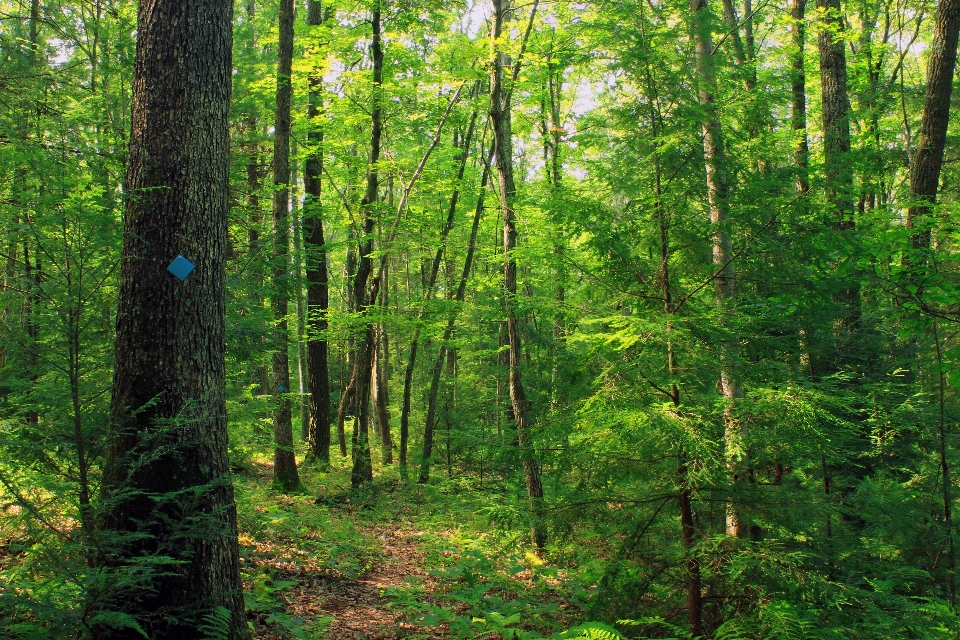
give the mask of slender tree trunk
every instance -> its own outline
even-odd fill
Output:
[[[401,415],[400,438],[400,464],[402,468],[407,466],[407,453],[409,438],[409,416],[411,404],[412,385],[419,344],[421,328],[420,323],[433,290],[449,234],[453,227],[460,193],[460,185],[463,179],[478,113],[473,111],[464,142],[463,150],[457,176],[457,186],[451,196],[446,223],[441,233],[440,242],[432,263],[417,318],[418,322],[411,342],[409,358],[405,370]]]
[[[393,463],[392,442],[392,436],[390,426],[388,385],[389,343],[385,325],[379,324],[376,331],[376,341],[371,383],[372,387],[372,399],[379,429],[382,464],[387,465]],[[385,270],[381,299],[382,306],[386,308],[388,303],[387,292],[387,273]]]
[[[329,466],[331,441],[330,420],[331,406],[329,372],[329,355],[326,331],[328,327],[329,293],[327,254],[324,235],[321,193],[321,178],[323,167],[323,128],[318,122],[322,107],[322,77],[311,75],[308,102],[308,141],[311,147],[306,163],[304,216],[306,243],[306,275],[308,283],[308,322],[310,327],[307,349],[310,396],[309,405],[309,424],[307,438],[309,455],[319,460],[324,467]],[[308,5],[307,22],[309,26],[320,26],[323,21],[321,2],[310,0]]]
[[[791,126],[795,136],[794,164],[797,170],[796,189],[798,196],[803,197],[809,192],[809,178],[808,174],[809,156],[807,129],[804,59],[805,37],[805,12],[806,0],[792,0],[791,11],[792,23],[791,82],[792,101],[791,110]]]
[[[745,427],[735,414],[735,406],[743,394],[739,368],[739,349],[733,319],[736,297],[736,276],[732,243],[729,233],[729,188],[722,132],[715,97],[716,87],[712,36],[709,27],[707,0],[689,0],[695,49],[695,66],[702,117],[702,129],[707,191],[713,242],[713,262],[717,270],[714,280],[715,298],[722,336],[720,340],[720,384],[725,403],[725,434],[727,465],[734,491],[747,477],[742,452]],[[727,536],[742,537],[749,531],[735,497],[728,503],[727,520]]]
[[[288,352],[289,333],[287,324],[288,302],[291,290],[289,267],[289,158],[291,123],[292,70],[294,5],[293,0],[280,0],[280,18],[273,171],[274,192],[273,199],[273,239],[274,247],[273,296],[271,301],[276,329],[275,345],[276,351],[273,356],[273,384],[278,406],[274,417],[274,482],[285,491],[291,491],[299,487],[299,477],[296,465],[292,430]]]
[[[514,252],[517,238],[514,207],[516,192],[513,171],[511,109],[511,86],[504,86],[505,82],[513,83],[508,76],[509,60],[506,54],[496,51],[490,81],[490,118],[494,133],[495,154],[500,196],[500,206],[503,223],[504,265],[503,269],[506,319],[509,344],[509,379],[510,395],[532,520],[532,539],[537,549],[542,549],[547,538],[543,523],[543,490],[532,440],[528,414],[528,404],[521,375],[522,348],[519,321],[516,309],[517,282]],[[495,43],[502,35],[511,10],[509,0],[494,0],[492,38]]]
[[[937,362],[938,437],[938,444],[942,477],[942,492],[945,534],[947,538],[947,568],[949,572],[948,585],[951,603],[956,601],[956,567],[955,534],[952,522],[952,487],[951,470],[948,453],[948,438],[945,409],[946,403],[946,374],[944,368],[944,360],[940,337],[938,320],[933,320],[933,333]]]
[[[375,0],[371,21],[372,25],[373,92],[371,142],[371,152],[365,194],[361,202],[363,218],[361,231],[363,235],[358,252],[358,268],[352,284],[358,313],[364,314],[368,306],[376,302],[375,296],[368,297],[367,286],[372,270],[371,254],[373,249],[372,235],[374,227],[375,209],[378,199],[378,164],[380,159],[382,131],[382,96],[383,56],[381,26],[381,14],[379,0]],[[369,441],[369,402],[374,334],[371,322],[365,322],[363,337],[354,353],[354,379],[356,404],[357,408],[353,442],[351,483],[355,487],[372,479],[372,468]]]
[[[297,320],[297,353],[298,399],[301,429],[301,440],[305,443],[309,443],[309,406],[307,396],[309,390],[305,336],[306,332],[306,312],[303,287],[304,265],[304,246],[302,234],[303,222],[302,213],[298,205],[298,196],[297,145],[294,138],[291,144],[293,160],[290,164],[290,200],[292,208],[293,250],[292,260]]]
[[[927,86],[919,140],[911,168],[910,187],[917,202],[908,208],[907,227],[916,230],[912,237],[913,246],[918,249],[928,249],[931,245],[931,232],[926,220],[935,202],[943,159],[953,82],[957,57],[958,37],[960,30],[960,0],[941,0],[937,5],[937,10],[930,56],[927,72]]]
[[[423,451],[418,482],[428,483],[433,451],[434,429],[436,420],[436,411],[439,387],[443,364],[446,354],[446,346],[452,336],[459,307],[454,307],[448,315],[447,322],[438,353],[431,370],[431,381],[429,391],[424,433]],[[480,188],[463,269],[454,299],[457,304],[463,301],[467,282],[472,267],[477,235],[484,208],[485,193],[490,171],[491,159],[485,159]]]
[[[109,442],[99,503],[104,514],[98,526],[120,536],[105,564],[138,567],[134,573],[122,572],[122,582],[99,593],[105,611],[122,611],[135,617],[151,639],[202,639],[201,623],[223,606],[229,611],[229,639],[249,637],[241,590],[235,507],[228,462],[225,390],[225,258],[229,173],[229,108],[231,85],[232,3],[220,0],[192,4],[163,0],[139,4],[129,160],[124,192],[124,227]],[[179,563],[176,570],[141,574],[143,556],[159,553]],[[196,268],[183,282],[166,270],[178,253],[196,263]],[[133,628],[98,628],[100,638],[142,638]],[[142,583],[130,585],[130,575],[141,575]]]

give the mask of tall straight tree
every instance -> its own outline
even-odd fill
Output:
[[[847,93],[847,76],[844,33],[844,22],[840,0],[817,0],[817,7],[822,13],[818,42],[820,65],[824,159],[827,199],[832,211],[834,229],[843,234],[853,231],[854,225],[851,193],[853,185],[853,169],[850,153],[851,148],[849,115],[850,105]],[[858,284],[850,282],[839,283],[840,290],[834,294],[834,301],[842,307],[836,323],[838,329],[844,329],[838,336],[842,344],[847,332],[860,324],[860,292]]]
[[[511,102],[512,86],[517,74],[509,74],[510,60],[506,53],[495,49],[490,81],[490,120],[494,134],[495,155],[503,229],[504,264],[503,269],[509,365],[509,392],[533,524],[531,533],[534,544],[542,549],[546,540],[546,533],[542,522],[543,490],[531,436],[527,401],[521,373],[522,349],[518,314],[516,308],[517,280],[517,266],[514,253],[517,239],[515,211],[516,187],[513,170]],[[493,21],[491,27],[491,38],[495,46],[502,37],[511,12],[510,0],[494,0]]]
[[[732,318],[736,294],[736,274],[732,244],[729,232],[729,186],[723,137],[716,99],[716,83],[714,67],[714,53],[707,0],[690,0],[691,25],[695,51],[695,70],[698,86],[698,98],[701,109],[701,123],[709,214],[712,229],[713,261],[716,271],[713,279],[715,300],[722,334],[720,341],[720,384],[725,404],[725,410],[727,463],[731,479],[735,484],[745,480],[744,465],[738,458],[744,433],[742,423],[735,415],[734,406],[743,395],[739,366],[740,353]],[[726,529],[729,536],[742,537],[748,532],[735,499],[728,504]]]
[[[273,170],[273,290],[271,304],[273,310],[276,333],[272,365],[274,392],[277,396],[277,407],[274,419],[274,481],[284,490],[292,490],[299,486],[299,476],[296,467],[289,396],[290,388],[287,315],[290,290],[289,239],[289,167],[292,87],[291,80],[294,28],[294,0],[280,0],[278,60]]]
[[[308,113],[310,150],[306,161],[304,186],[306,197],[304,216],[306,245],[306,275],[308,283],[308,320],[310,329],[307,350],[309,387],[311,391],[308,434],[307,438],[309,454],[325,465],[329,465],[331,436],[330,427],[330,395],[328,345],[325,334],[328,326],[327,314],[329,307],[328,267],[323,225],[321,191],[321,176],[323,169],[323,131],[318,122],[322,107],[321,87],[322,77],[315,72],[309,79]],[[307,12],[307,25],[316,27],[323,23],[322,3],[316,0],[309,0]]]
[[[807,126],[804,57],[805,37],[805,14],[806,0],[791,0],[792,34],[791,70],[792,68],[791,83],[792,102],[791,107],[791,127],[795,136],[794,163],[797,171],[796,192],[801,197],[809,192],[809,178],[808,174],[809,154],[807,135]]]
[[[371,23],[372,27],[371,55],[373,62],[372,74],[373,78],[371,120],[371,149],[370,162],[366,177],[366,189],[361,203],[362,223],[357,270],[352,285],[358,313],[365,314],[370,305],[375,304],[378,290],[376,276],[370,292],[366,291],[373,267],[372,261],[374,218],[378,197],[379,177],[378,164],[380,160],[382,131],[382,107],[383,55],[380,0],[374,0]],[[365,321],[363,334],[355,351],[351,383],[354,387],[357,410],[352,443],[352,486],[356,487],[372,479],[372,467],[369,438],[370,409],[369,404],[373,352],[375,341],[373,324]]]
[[[913,229],[923,217],[928,215],[935,201],[943,159],[954,73],[957,59],[958,35],[960,31],[960,0],[943,0],[938,3],[930,57],[927,72],[927,86],[920,135],[910,175],[910,188],[918,202],[909,207],[907,221],[908,227]],[[913,243],[916,248],[930,248],[931,238],[930,228],[924,227],[913,235]]]
[[[175,569],[145,574],[142,590],[123,585],[104,605],[132,615],[150,638],[200,639],[203,619],[225,608],[229,613],[229,638],[248,637],[241,590],[234,496],[228,467],[225,389],[225,251],[227,244],[229,109],[231,90],[232,3],[226,0],[193,3],[159,0],[139,4],[131,135],[125,189],[124,229],[109,444],[101,490],[101,536],[117,541],[100,560],[108,565],[133,566],[142,557],[160,553],[179,563]],[[166,269],[180,253],[197,266],[183,281]],[[144,637],[132,627],[101,629],[99,637],[122,638]]]

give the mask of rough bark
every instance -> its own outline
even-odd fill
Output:
[[[325,465],[329,465],[331,440],[330,415],[331,411],[328,344],[326,338],[329,304],[328,266],[325,245],[322,210],[323,130],[317,123],[322,109],[321,77],[314,75],[310,77],[310,91],[308,99],[308,118],[310,128],[307,134],[311,149],[306,162],[304,215],[306,247],[306,266],[309,333],[307,349],[309,386],[311,393],[309,403],[308,454]],[[318,26],[323,22],[321,2],[311,0],[308,5],[307,25]]]
[[[853,207],[851,199],[853,180],[849,118],[850,103],[847,93],[847,73],[844,41],[841,37],[844,30],[843,18],[840,0],[817,0],[817,8],[824,13],[818,36],[822,105],[822,126],[824,138],[824,158],[826,185],[826,196],[832,210],[834,228],[841,234],[850,234],[854,230]],[[848,282],[840,283],[840,289],[834,295],[834,300],[841,308],[836,324],[840,330],[841,352],[845,334],[860,324],[860,293],[858,283]]]
[[[225,251],[227,236],[232,3],[223,0],[193,3],[163,1],[140,3],[128,169],[124,192],[124,227],[109,443],[101,488],[100,540],[111,543],[101,560],[107,566],[127,566],[145,555],[160,553],[183,562],[175,572],[144,573],[141,590],[125,585],[114,592],[107,586],[98,596],[105,608],[132,614],[152,639],[201,639],[200,622],[222,605],[230,612],[229,638],[248,637],[240,581],[235,507],[228,463],[225,391]],[[196,270],[182,282],[166,270],[178,253],[195,262]],[[98,638],[142,638],[131,629],[101,629]]]
[[[736,276],[732,243],[729,232],[729,185],[726,173],[726,160],[718,109],[715,100],[716,84],[713,66],[713,44],[709,26],[707,0],[690,0],[690,6],[695,53],[695,71],[698,83],[698,95],[702,116],[703,152],[710,219],[712,228],[713,262],[717,270],[714,280],[715,303],[718,311],[718,322],[721,333],[719,345],[720,357],[720,385],[725,404],[725,440],[728,471],[735,492],[738,484],[746,480],[742,449],[744,434],[744,424],[735,416],[735,405],[743,395],[739,366],[739,348],[733,323],[736,292]],[[745,536],[748,530],[735,497],[728,503],[727,522],[727,535],[737,537]]]
[[[286,319],[290,294],[289,247],[289,162],[291,118],[293,35],[294,5],[293,0],[280,0],[278,61],[274,139],[273,178],[274,187],[273,202],[273,256],[274,262],[271,305],[273,310],[275,326],[274,352],[272,361],[273,379],[273,391],[276,395],[277,406],[274,418],[274,482],[285,491],[292,491],[300,485],[295,459],[291,417],[288,343],[289,335]]]
[[[542,522],[543,490],[532,441],[528,413],[529,408],[522,379],[521,366],[523,355],[518,314],[516,308],[517,280],[517,267],[514,253],[517,237],[514,204],[516,189],[513,172],[511,111],[510,98],[512,80],[506,76],[510,58],[504,53],[496,50],[490,80],[490,119],[494,134],[495,153],[503,230],[505,311],[509,346],[509,386],[511,402],[532,521],[532,541],[538,549],[542,549],[546,540],[546,533]],[[495,0],[491,35],[494,42],[500,40],[511,10],[509,0]]]
[[[943,159],[953,81],[957,57],[958,37],[960,30],[960,0],[942,0],[938,3],[930,57],[927,72],[927,85],[920,134],[911,169],[910,184],[911,191],[918,202],[908,208],[907,227],[915,230],[919,223],[922,227],[912,235],[913,247],[920,249],[930,248],[931,232],[923,218],[929,216],[936,198]]]

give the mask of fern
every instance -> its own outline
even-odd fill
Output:
[[[117,611],[106,611],[100,613],[90,620],[89,625],[92,628],[121,630],[128,629],[134,630],[145,638],[149,637],[134,617],[126,613]]]
[[[219,606],[203,618],[204,622],[198,627],[206,640],[229,640],[230,635],[231,615],[230,611],[223,606]]]
[[[587,622],[571,628],[561,634],[560,637],[566,639],[591,640],[627,640],[625,635],[623,635],[613,627],[599,622]]]
[[[766,631],[766,637],[787,640],[806,640],[812,636],[816,621],[792,604],[784,601],[775,601],[764,606],[760,613],[760,620],[765,623]]]

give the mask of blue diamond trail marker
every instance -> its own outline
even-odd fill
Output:
[[[183,256],[179,254],[168,267],[168,270],[183,282],[194,269],[195,265]]]
[[[281,393],[283,393],[285,391],[285,387],[282,385],[278,387],[278,391]]]

